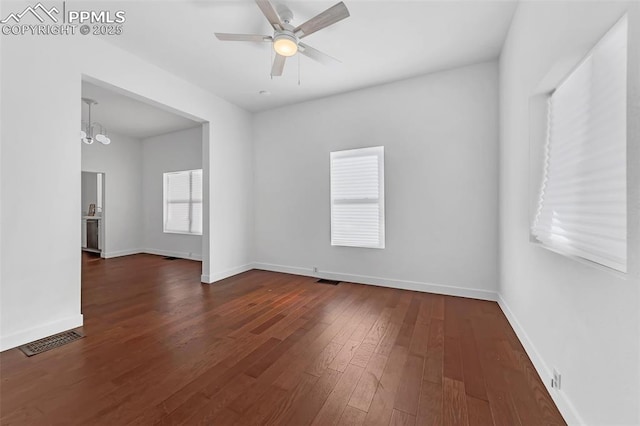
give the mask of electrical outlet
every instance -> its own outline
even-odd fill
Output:
[[[555,369],[553,369],[553,376],[551,382],[551,387],[557,390],[561,390],[561,374]]]
[[[313,272],[316,273],[318,272],[318,267],[314,266],[313,268]]]

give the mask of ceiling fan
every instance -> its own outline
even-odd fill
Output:
[[[274,32],[273,36],[266,35],[214,33],[219,40],[226,41],[271,42],[276,53],[271,72],[271,76],[282,76],[286,58],[294,55],[298,52],[321,63],[327,63],[338,60],[323,53],[300,41],[301,39],[342,20],[350,16],[349,12],[344,3],[340,2],[295,28],[292,24],[293,14],[287,7],[279,7],[277,11],[269,0],[255,0],[258,6],[273,28]]]

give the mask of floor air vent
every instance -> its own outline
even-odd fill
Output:
[[[26,355],[30,357],[64,345],[84,337],[82,333],[78,331],[71,330],[51,336],[20,346],[19,349]]]
[[[325,279],[321,279],[317,280],[317,283],[333,285],[337,285],[341,282],[340,281]]]

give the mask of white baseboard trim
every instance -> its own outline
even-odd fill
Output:
[[[125,249],[127,250],[123,250],[108,252],[103,252],[103,253],[102,257],[106,259],[131,255],[138,254],[142,253],[144,251],[141,249]]]
[[[249,263],[244,265],[243,265],[220,272],[215,272],[210,275],[201,275],[201,283],[211,284],[229,277],[254,269],[254,263]]]
[[[151,254],[155,255],[171,257],[175,257],[189,260],[202,261],[202,255],[197,253],[183,252],[172,251],[166,250],[147,248],[139,250],[142,253]]]
[[[570,425],[584,425],[585,423],[565,393],[557,390],[551,387],[550,381],[553,374],[552,370],[544,360],[540,354],[517,318],[507,304],[502,295],[498,294],[497,302],[511,325],[532,362],[537,372],[541,378],[546,388],[565,420]]]
[[[497,301],[497,293],[491,291],[422,282],[386,278],[327,271],[322,271],[318,273],[314,273],[312,269],[256,262],[253,264],[253,268],[263,270],[315,277],[348,282],[381,286],[406,290],[425,292],[493,301]]]
[[[72,317],[65,318],[34,327],[6,336],[0,337],[0,351],[11,349],[64,331],[83,326],[83,314],[79,314]]]
[[[157,249],[147,248],[142,249],[129,249],[110,252],[103,252],[102,257],[108,259],[112,258],[125,256],[139,254],[149,254],[162,256],[175,257],[190,260],[201,261],[203,257],[199,254],[195,253],[180,252]]]

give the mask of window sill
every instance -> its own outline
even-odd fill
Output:
[[[163,233],[168,234],[186,235],[197,236],[202,236],[202,233],[180,232],[182,231],[168,231],[164,230]]]
[[[589,267],[594,268],[623,280],[627,281],[629,276],[628,271],[624,272],[590,260],[555,247],[549,246],[542,243],[530,235],[530,242],[534,245],[541,248],[578,262]]]

